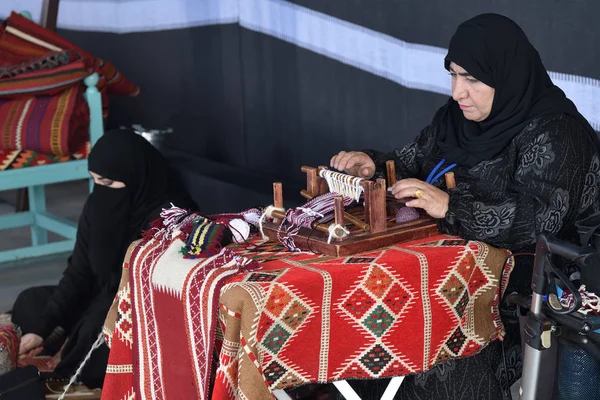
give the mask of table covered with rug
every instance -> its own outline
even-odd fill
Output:
[[[481,243],[443,235],[397,245],[366,253],[340,258],[285,251],[283,247],[254,238],[247,243],[228,246],[217,254],[206,258],[186,259],[180,253],[186,242],[185,232],[167,229],[132,245],[128,251],[120,289],[104,331],[112,349],[102,398],[208,399],[270,398],[274,389],[287,389],[311,382],[328,382],[353,378],[374,379],[418,373],[448,359],[472,355],[503,334],[498,308],[501,281],[506,281],[512,268],[506,252]]]

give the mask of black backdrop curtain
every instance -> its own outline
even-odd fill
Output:
[[[599,56],[594,43],[600,34],[597,18],[600,13],[600,3],[594,0],[552,1],[491,0],[487,1],[411,0],[193,0],[117,1],[104,3],[107,8],[114,4],[117,22],[102,15],[78,12],[84,3],[96,8],[92,0],[61,0],[58,23],[61,34],[94,54],[112,61],[124,73],[143,88],[139,98],[112,98],[108,127],[138,123],[149,128],[175,128],[167,143],[174,158],[187,158],[187,168],[199,175],[219,175],[219,164],[194,164],[192,160],[208,160],[229,165],[233,182],[236,169],[287,182],[301,182],[300,165],[325,165],[333,153],[342,150],[370,147],[384,150],[402,146],[412,139],[430,120],[436,109],[445,102],[450,83],[441,61],[449,39],[459,23],[481,12],[499,12],[512,18],[524,28],[554,76],[598,130],[600,126],[600,83]],[[0,18],[13,8],[34,8],[37,0],[2,0]],[[220,208],[246,206],[242,203],[220,204]],[[260,191],[269,192],[269,185],[263,182]],[[139,7],[140,15],[131,12],[132,7]],[[121,9],[133,14],[121,16]]]

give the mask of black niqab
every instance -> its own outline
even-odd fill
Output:
[[[95,184],[86,210],[90,228],[89,237],[89,263],[103,288],[107,283],[110,291],[117,284],[121,273],[112,269],[120,268],[125,253],[130,242],[138,238],[149,217],[169,199],[169,181],[168,168],[162,155],[144,138],[130,130],[114,130],[105,133],[94,146],[89,157],[89,170],[105,178],[125,183],[126,187],[117,189]]]
[[[529,122],[533,118],[546,113],[562,112],[577,118],[586,126],[594,141],[598,142],[595,132],[562,90],[553,84],[544,66],[538,53],[519,26],[507,17],[495,14],[481,14],[461,24],[451,39],[444,66],[447,70],[451,61],[463,68],[476,79],[495,89],[495,93],[491,113],[484,121],[476,122],[465,119],[456,101],[451,98],[435,117],[433,122],[440,125],[438,143],[441,153],[448,161],[463,165],[472,166],[482,161],[491,159],[502,151]]]

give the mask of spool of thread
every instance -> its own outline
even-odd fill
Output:
[[[417,210],[415,208],[411,207],[406,207],[406,206],[399,209],[396,214],[396,223],[403,223],[413,221],[418,219],[419,218],[419,214]]]
[[[241,243],[245,242],[248,238],[250,233],[250,228],[249,224],[245,221],[241,219],[233,219],[228,224],[232,233],[233,239],[236,243]]]

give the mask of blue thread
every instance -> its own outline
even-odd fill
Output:
[[[454,163],[444,169],[436,175],[434,176],[438,170],[443,164],[446,160],[442,159],[432,170],[428,177],[425,183],[432,184],[437,181],[440,177],[449,171],[457,165]]]

